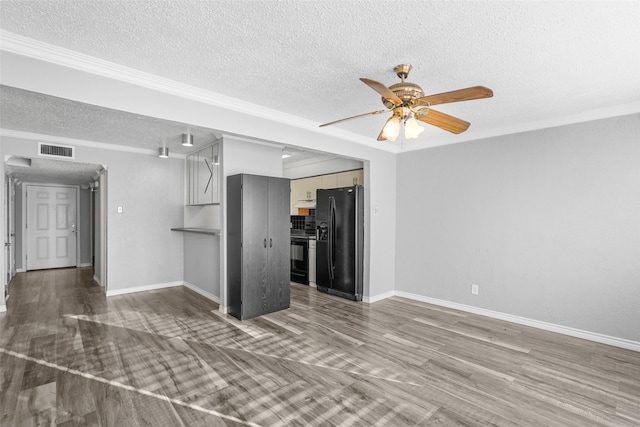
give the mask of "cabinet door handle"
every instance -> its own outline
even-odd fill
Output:
[[[267,246],[267,240],[265,237],[264,242],[264,248],[268,247]]]
[[[271,249],[272,245],[272,238],[270,238],[269,241],[269,246]]]

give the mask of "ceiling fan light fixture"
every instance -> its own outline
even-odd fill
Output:
[[[381,133],[381,138],[388,140],[395,141],[399,133],[401,117],[398,115],[394,114],[387,122],[384,127]]]
[[[415,117],[412,116],[405,121],[405,139],[415,139],[424,131],[424,127],[420,126]]]

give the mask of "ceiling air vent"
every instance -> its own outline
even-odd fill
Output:
[[[59,145],[55,145],[39,142],[39,155],[41,156],[61,158],[74,159],[75,158],[74,147],[72,146]]]

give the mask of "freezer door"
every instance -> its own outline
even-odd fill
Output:
[[[330,207],[328,190],[317,190],[316,218],[316,285],[321,290],[331,288],[329,242],[329,225]]]
[[[356,294],[356,193],[353,188],[336,189],[332,195],[334,202],[334,206],[330,214],[331,230],[329,230],[330,249],[330,253],[333,263],[332,289],[336,291],[348,294]]]

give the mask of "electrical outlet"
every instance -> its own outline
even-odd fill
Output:
[[[471,287],[471,293],[474,295],[478,295],[479,293],[479,286],[476,284],[472,284]]]

